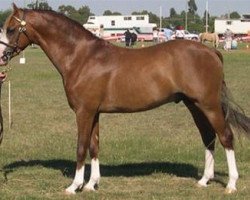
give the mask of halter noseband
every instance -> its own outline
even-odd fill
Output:
[[[22,48],[18,44],[21,33],[25,33],[23,34],[28,38],[29,42],[30,40],[27,34],[26,29],[26,24],[27,24],[25,20],[24,21],[25,14],[23,11],[23,15],[22,19],[17,18],[16,16],[12,16],[14,19],[20,23],[20,27],[18,29],[18,34],[16,38],[16,40],[14,44],[8,44],[2,41],[0,41],[0,43],[5,45],[7,47],[3,53],[2,60],[7,61],[9,61],[10,60],[14,53],[20,53],[21,50],[22,52]]]

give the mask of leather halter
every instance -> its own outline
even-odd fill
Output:
[[[14,53],[20,54],[19,53],[23,50],[19,45],[19,40],[21,33],[25,33],[24,34],[28,39],[30,42],[31,44],[31,41],[28,36],[26,30],[26,24],[27,24],[25,20],[24,21],[25,15],[24,11],[22,19],[17,18],[19,17],[13,16],[12,16],[16,21],[20,23],[20,25],[18,29],[18,34],[17,36],[14,44],[8,44],[2,41],[0,41],[0,43],[5,45],[7,47],[3,53],[2,60],[7,61],[8,61],[12,58]]]

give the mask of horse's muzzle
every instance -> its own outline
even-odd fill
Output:
[[[0,66],[2,66],[7,65],[8,61],[12,58],[15,52],[16,52],[15,49],[7,47],[6,50],[4,50],[2,57],[0,59]]]
[[[9,60],[10,60],[11,54],[10,52],[5,52],[4,50],[3,55],[0,59],[0,66],[4,66],[7,65]]]
[[[2,66],[7,65],[11,58],[19,54],[22,50],[21,48],[20,48],[16,45],[12,45],[6,44],[1,41],[0,42],[1,43],[5,45],[6,45],[6,47],[4,51],[3,51],[1,56],[0,59],[0,66]]]

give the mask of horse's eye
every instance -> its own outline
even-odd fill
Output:
[[[7,30],[7,34],[13,34],[15,32],[15,28],[13,27],[8,27]]]

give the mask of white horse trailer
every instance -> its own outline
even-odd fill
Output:
[[[91,31],[93,33],[97,35],[101,32],[102,32],[101,36],[105,39],[111,37],[117,38],[122,37],[124,33],[128,28],[131,32],[135,32],[134,28],[138,29],[142,32],[152,33],[153,32],[153,28],[157,26],[155,23],[149,23],[149,16],[147,15],[113,15],[109,16],[91,16],[89,17],[87,22],[83,26],[87,29]]]
[[[226,29],[230,29],[233,33],[234,34],[239,36],[250,35],[250,14],[246,15],[242,15],[244,16],[240,19],[215,19],[214,25],[215,29],[215,32],[220,35],[224,34],[224,31],[225,33]]]

